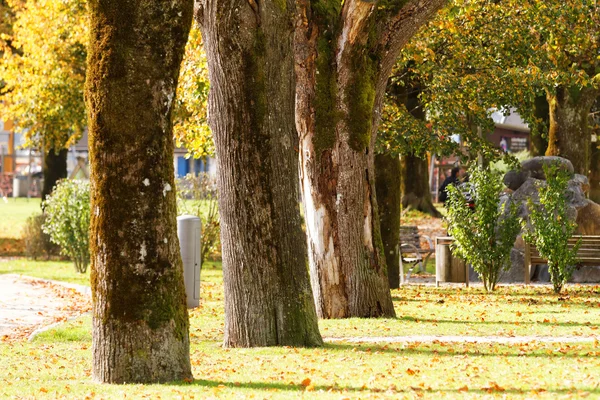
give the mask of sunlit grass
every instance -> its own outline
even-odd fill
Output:
[[[20,238],[27,218],[34,214],[41,213],[40,203],[42,199],[36,198],[29,199],[25,198],[9,198],[7,202],[5,202],[0,198],[0,237],[7,238]]]
[[[160,385],[98,385],[91,382],[91,316],[87,315],[39,335],[33,343],[0,343],[0,398],[143,398],[288,398],[292,397],[321,398],[474,398],[483,396],[517,398],[600,397],[600,346],[598,341],[583,343],[530,343],[514,345],[433,342],[352,344],[344,341],[327,344],[319,349],[270,348],[246,349],[222,349],[224,323],[222,275],[219,263],[203,265],[201,306],[190,311],[191,359],[195,381]],[[600,310],[600,287],[568,285],[561,297],[554,295],[550,286],[517,286],[499,286],[498,291],[488,296],[481,288],[406,286],[392,292],[398,319],[352,319],[319,321],[324,338],[343,337],[421,335],[540,335],[547,336],[580,335],[589,337],[597,335]],[[30,269],[32,275],[41,268]]]

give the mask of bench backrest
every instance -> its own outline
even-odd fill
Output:
[[[399,238],[400,244],[409,244],[414,246],[418,249],[421,249],[420,238],[418,231],[418,226],[400,226],[400,236]]]
[[[572,248],[581,239],[581,244],[576,255],[580,264],[589,264],[600,265],[600,236],[588,236],[584,235],[582,236],[574,236],[568,240],[569,247]],[[529,256],[530,263],[533,264],[545,263],[547,260],[541,257],[536,247],[526,242],[526,252]]]

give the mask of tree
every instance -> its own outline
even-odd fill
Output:
[[[447,217],[449,225],[449,232],[455,239],[452,251],[471,265],[482,279],[486,291],[493,291],[498,281],[501,271],[509,269],[511,265],[510,255],[511,249],[521,228],[517,205],[509,199],[499,206],[498,201],[504,186],[499,175],[493,172],[487,167],[480,167],[470,168],[470,180],[465,187],[452,185],[448,185],[448,210]],[[474,209],[468,206],[469,199],[475,203]]]
[[[401,160],[402,166],[401,182],[402,204],[403,210],[415,209],[427,213],[436,218],[442,217],[433,204],[429,183],[429,166],[426,155],[423,150],[418,148],[414,149],[409,147],[402,154]],[[387,89],[386,99],[396,103],[396,107],[404,107],[410,116],[425,124],[427,115],[420,99],[420,95],[423,90],[423,85],[415,75],[405,71],[400,79],[391,79]],[[439,146],[435,145],[430,148],[435,151]],[[420,132],[410,132],[412,136]],[[397,121],[389,121],[394,123]]]
[[[189,351],[189,326],[181,261],[176,230],[176,200],[174,189],[173,144],[171,115],[181,62],[192,19],[193,5],[191,0],[133,2],[110,0],[93,0],[89,2],[90,16],[90,41],[86,87],[86,101],[89,113],[91,177],[91,227],[90,231],[91,279],[93,306],[93,377],[96,381],[112,383],[137,382],[159,382],[191,378]]]
[[[549,105],[550,115],[547,155],[561,156],[569,159],[573,164],[576,173],[588,175],[590,167],[591,134],[588,124],[588,115],[600,91],[600,76],[598,72],[600,65],[598,54],[600,50],[600,11],[597,2],[570,0],[545,2],[541,4],[535,3],[533,7],[537,24],[532,28],[533,42],[536,50],[533,59],[539,69],[541,78],[546,81],[544,85]]]
[[[589,169],[589,155],[590,133],[586,122],[591,106],[598,93],[600,84],[597,71],[600,62],[597,58],[600,38],[598,5],[592,1],[536,1],[454,0],[402,54],[406,61],[415,61],[414,66],[428,87],[422,98],[435,129],[462,134],[470,143],[472,148],[483,148],[484,153],[489,153],[488,145],[469,132],[469,125],[480,127],[484,133],[494,129],[488,114],[491,110],[515,107],[533,130],[538,129],[542,114],[536,115],[536,101],[542,93],[547,97],[549,105],[549,125],[547,155],[558,155],[571,159],[577,173],[587,174]],[[536,147],[543,147],[543,141],[538,143],[536,138]]]
[[[86,45],[88,40],[86,4],[83,0],[33,0],[23,3],[16,1],[9,2],[15,18],[11,34],[4,34],[4,54],[0,63],[0,74],[5,86],[0,92],[3,115],[15,121],[17,130],[21,130],[26,140],[26,146],[40,149],[45,153],[43,169],[45,179],[42,194],[44,198],[49,194],[57,181],[67,176],[66,162],[67,148],[78,140],[84,128],[86,115],[83,97],[83,85],[85,78]]]
[[[208,68],[206,55],[200,29],[197,24],[193,24],[189,36],[181,69],[174,110],[174,136],[178,145],[184,145],[189,151],[191,156],[198,158],[214,155],[214,145],[207,119],[207,105],[209,89]]]
[[[381,240],[375,188],[374,148],[386,84],[400,49],[408,40],[443,4],[444,0],[364,2],[360,1],[318,0],[312,1],[302,0],[297,2],[300,10],[296,34],[297,99],[296,120],[300,138],[301,175],[313,288],[319,316],[326,318],[394,316]]]
[[[317,346],[322,344],[308,275],[305,237],[302,231],[298,200],[298,138],[294,122],[294,106],[295,90],[293,50],[295,7],[294,1],[229,2],[224,0],[196,0],[196,19],[201,28],[207,56],[211,86],[208,105],[209,122],[213,133],[218,163],[219,208],[221,216],[225,303],[225,345],[231,347],[272,346],[276,345]]]

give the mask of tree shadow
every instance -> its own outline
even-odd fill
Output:
[[[327,385],[315,385],[311,387],[311,391],[317,392],[322,391],[333,391],[337,393],[351,392],[356,393],[361,392],[366,394],[375,393],[380,393],[392,395],[396,393],[434,394],[438,393],[442,395],[447,394],[461,395],[464,396],[468,394],[479,395],[488,395],[492,394],[501,395],[522,395],[536,393],[547,395],[576,395],[581,392],[585,392],[591,394],[600,394],[600,388],[590,386],[575,388],[558,388],[554,389],[538,388],[515,388],[487,387],[464,389],[456,389],[444,388],[434,389],[408,386],[404,388],[401,387],[391,390],[387,387],[366,387]],[[194,386],[210,388],[247,389],[273,391],[304,392],[306,387],[299,384],[289,384],[273,382],[257,381],[234,382],[223,380],[217,380],[197,379],[190,382],[177,381],[169,384],[176,386]]]
[[[469,356],[478,357],[512,357],[517,358],[521,357],[532,358],[549,359],[572,358],[597,359],[597,353],[593,351],[583,354],[574,351],[571,353],[564,353],[545,347],[537,349],[527,349],[531,351],[516,351],[515,348],[523,345],[519,344],[483,343],[478,344],[467,342],[462,343],[454,342],[440,342],[434,342],[390,343],[386,344],[374,343],[358,343],[354,344],[340,343],[326,343],[325,348],[341,352],[355,351],[369,353],[381,352],[382,353],[402,355],[421,355],[443,357]],[[560,348],[561,343],[541,343],[549,345],[557,345],[555,350]],[[472,344],[475,348],[468,348]],[[436,346],[434,349],[427,346]]]

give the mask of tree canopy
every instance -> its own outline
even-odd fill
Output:
[[[15,17],[12,31],[4,34],[4,52],[0,65],[0,74],[5,84],[1,92],[3,114],[14,120],[17,128],[25,133],[26,144],[40,147],[42,135],[45,148],[57,150],[68,146],[78,139],[86,123],[85,106],[83,100],[83,84],[85,77],[88,34],[86,8],[86,3],[82,0],[31,0],[24,3],[13,1],[7,3]]]

